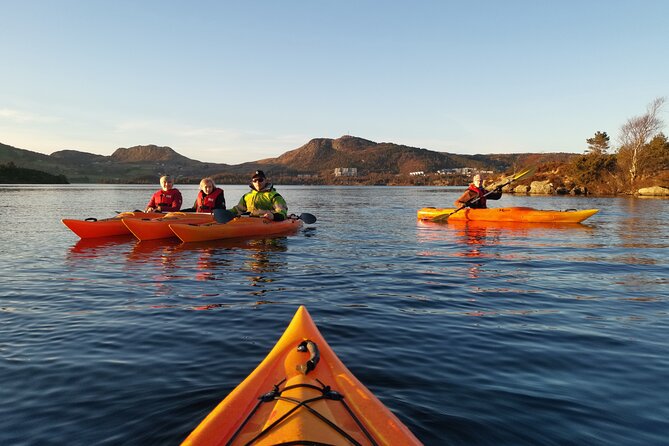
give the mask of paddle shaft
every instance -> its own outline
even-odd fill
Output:
[[[448,214],[444,217],[444,215],[441,215],[432,220],[435,221],[438,219],[441,221],[447,218],[463,209],[464,209],[470,206],[467,206],[478,202],[481,198],[486,197],[491,194],[497,190],[497,188],[490,191],[489,191],[482,196],[479,196],[467,202],[467,205],[463,206]],[[501,186],[499,186],[500,188],[514,180],[510,180],[510,181]]]
[[[214,219],[219,223],[226,223],[238,216],[232,212],[228,210],[220,209],[215,209],[213,215],[214,213]],[[292,216],[295,214],[291,214],[290,218],[294,218],[299,219],[303,221],[307,224],[312,224],[316,222],[317,218],[313,214],[307,213],[303,213],[298,216]]]

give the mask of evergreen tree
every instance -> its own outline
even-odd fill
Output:
[[[658,133],[648,144],[646,149],[647,153],[647,162],[644,166],[650,174],[655,174],[663,170],[669,169],[669,139],[662,133]]]
[[[609,143],[610,139],[606,132],[597,131],[594,136],[594,137],[586,139],[588,145],[588,149],[586,150],[586,154],[601,155],[606,155],[610,147]]]

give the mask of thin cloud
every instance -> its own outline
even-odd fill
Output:
[[[48,123],[60,121],[60,119],[55,117],[43,116],[38,114],[30,113],[18,110],[12,109],[4,108],[0,110],[0,119],[10,121],[14,123]]]

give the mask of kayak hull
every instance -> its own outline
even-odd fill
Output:
[[[171,212],[161,218],[123,218],[123,223],[127,228],[138,240],[142,241],[153,240],[176,237],[175,233],[170,229],[169,225],[177,223],[182,224],[197,224],[210,223],[214,221],[212,213],[195,213]]]
[[[545,223],[578,223],[583,221],[598,212],[598,209],[554,211],[556,210],[541,210],[528,207],[511,207],[507,208],[500,208],[482,209],[466,208],[454,213],[448,217],[448,221],[477,221],[508,222]],[[420,220],[432,220],[437,217],[450,214],[457,209],[427,207],[417,210],[417,218]]]
[[[238,445],[313,444],[346,445],[356,444],[347,439],[343,434],[309,410],[313,409],[361,445],[375,444],[369,438],[379,445],[418,445],[422,444],[397,417],[374,396],[342,363],[324,339],[304,306],[300,306],[292,321],[274,347],[260,365],[220,403],[195,429],[182,444],[187,446],[218,445]],[[305,374],[298,370],[298,365],[304,365],[312,356],[307,352],[298,352],[298,345],[307,340],[312,341],[318,348],[320,358],[314,369]],[[322,386],[326,386],[344,396],[343,400],[353,414],[349,413],[342,401],[325,398],[297,407],[300,402],[323,395]],[[273,390],[276,384],[281,397],[275,394],[259,403],[259,397]]]
[[[302,227],[302,220],[291,218],[281,221],[272,221],[264,218],[250,217],[238,217],[227,223],[214,223],[197,225],[191,224],[181,224],[177,223],[169,225],[174,234],[184,242],[197,242],[221,239],[262,236],[269,236],[287,234],[295,232]]]
[[[96,220],[92,220],[62,219],[63,224],[82,239],[126,235],[132,234],[123,223],[123,219],[157,218],[166,215],[162,213],[146,213],[139,211],[127,212],[120,213],[116,216],[111,218]]]

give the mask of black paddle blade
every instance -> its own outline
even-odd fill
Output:
[[[317,219],[313,214],[307,213],[301,213],[298,218],[305,222],[307,224],[311,224],[316,223]]]
[[[235,218],[235,214],[228,210],[222,209],[214,209],[213,214],[215,221],[219,223],[226,223],[230,221]]]

